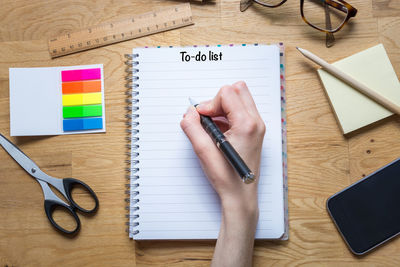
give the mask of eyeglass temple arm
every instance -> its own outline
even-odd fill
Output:
[[[254,0],[241,0],[240,3],[240,11],[243,12],[249,7],[252,5],[253,1]]]
[[[340,0],[339,1],[343,3],[341,4],[332,0],[318,0],[329,5],[338,10],[346,13],[349,12],[349,15],[352,17],[356,16],[357,10],[350,5],[344,1]]]
[[[329,10],[328,5],[325,4],[324,10],[325,14],[325,18],[326,28],[330,30],[331,30],[332,26],[330,15],[330,11]],[[335,39],[333,33],[327,32],[326,35],[326,47],[328,47],[328,48],[333,46],[335,42]]]

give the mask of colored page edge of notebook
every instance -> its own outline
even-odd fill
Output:
[[[103,127],[103,122],[102,118],[83,118],[81,119],[67,119],[63,120],[63,130],[66,131],[76,131],[89,130],[102,129]]]
[[[62,85],[62,94],[73,94],[84,93],[101,92],[101,80],[91,80],[87,81],[83,81],[67,82],[63,82]]]
[[[343,134],[347,134],[392,115],[391,112],[340,80],[334,77],[322,69],[318,69],[318,73],[322,82],[330,104]],[[373,90],[378,92],[398,105],[400,105],[400,85],[397,76],[382,44],[369,48],[332,64],[355,78],[369,87]]]
[[[76,81],[87,80],[94,80],[101,79],[101,69],[99,68],[95,68],[91,69],[85,69],[71,70],[67,70],[61,71],[62,82]]]
[[[289,222],[288,199],[288,171],[287,164],[288,166],[287,145],[287,124],[286,101],[286,78],[285,57],[286,51],[285,53],[285,48],[284,43],[280,42],[278,45],[280,49],[280,82],[281,88],[280,86],[281,92],[281,116],[282,138],[282,154],[283,176],[283,182],[284,214],[284,233],[280,240],[289,240]]]
[[[63,106],[80,106],[85,105],[102,104],[102,93],[87,93],[85,94],[80,94],[62,95],[62,102]]]
[[[90,117],[101,117],[102,115],[102,105],[90,105],[88,106],[69,106],[63,107],[63,118],[71,118]]]

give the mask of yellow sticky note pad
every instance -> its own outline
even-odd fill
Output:
[[[333,76],[322,69],[318,69],[318,73],[322,81],[334,112],[344,134],[346,134],[392,115],[390,111],[356,90],[346,83]],[[382,44],[375,46],[346,58],[332,64],[333,65],[367,86],[372,90],[376,92],[398,105],[400,105],[400,84],[386,52]]]
[[[84,105],[101,104],[102,102],[102,97],[101,93],[88,93],[84,94],[79,94],[63,95],[62,98],[62,102],[63,106],[73,106]]]

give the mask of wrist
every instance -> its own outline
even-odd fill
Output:
[[[238,198],[240,197],[230,199],[226,198],[221,200],[222,208],[222,214],[224,222],[229,224],[232,222],[240,223],[255,227],[257,225],[259,213],[258,204],[257,194],[255,194],[254,197],[248,198]]]

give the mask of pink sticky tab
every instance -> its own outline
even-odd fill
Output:
[[[88,69],[70,70],[66,70],[61,72],[62,80],[62,82],[78,81],[85,80],[92,80],[101,79],[101,72],[100,68],[96,68],[94,69]]]

